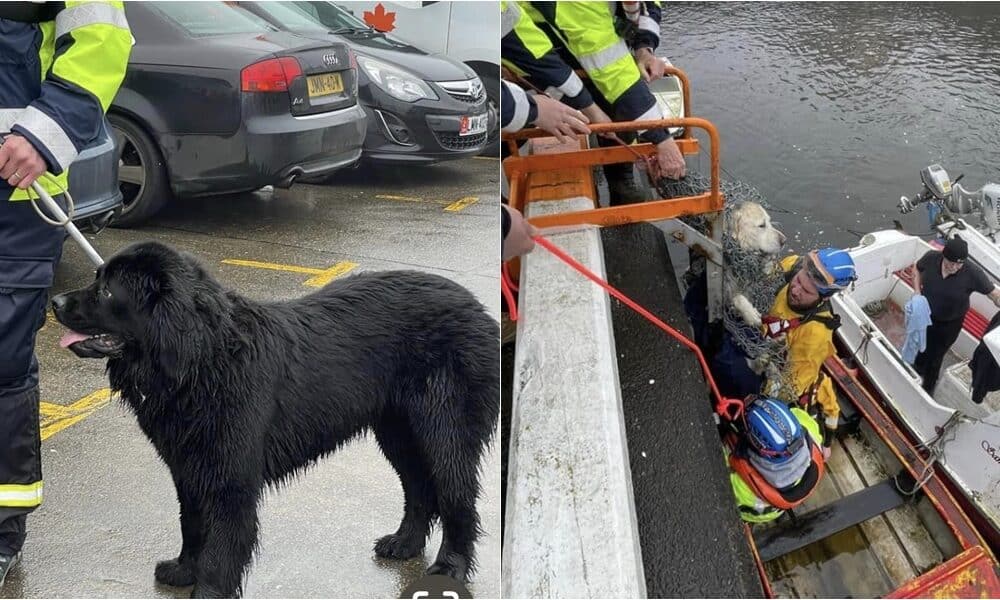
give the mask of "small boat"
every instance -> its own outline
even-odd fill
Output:
[[[836,333],[844,358],[863,372],[865,381],[910,435],[912,440],[947,479],[983,535],[995,549],[1000,543],[1000,392],[991,392],[980,406],[972,402],[970,360],[997,308],[986,296],[974,294],[960,336],[947,354],[933,398],[922,389],[920,376],[903,359],[900,351],[905,335],[903,308],[914,293],[907,269],[936,245],[897,230],[886,230],[866,234],[858,246],[849,250],[857,267],[858,279],[852,289],[833,298],[831,304],[843,323]],[[969,259],[981,266],[995,282],[1000,281],[1000,249],[974,228],[964,228],[960,235],[969,243]],[[961,226],[960,222],[953,222],[945,231]]]

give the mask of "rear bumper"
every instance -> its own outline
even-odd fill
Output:
[[[359,104],[349,108],[305,117],[295,117],[289,114],[278,115],[246,116],[239,131],[233,136],[179,135],[164,135],[160,146],[165,149],[172,189],[176,194],[189,196],[239,192],[267,186],[286,187],[299,177],[321,177],[357,162],[360,158],[365,137],[365,114]],[[243,115],[252,115],[252,110],[245,110]]]
[[[118,179],[118,159],[113,139],[107,134],[102,141],[81,151],[69,170],[69,189],[75,204],[74,221],[79,224],[85,224],[95,217],[102,217],[110,212],[120,212],[122,200]]]

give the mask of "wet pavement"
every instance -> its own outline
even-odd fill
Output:
[[[498,319],[498,161],[490,159],[470,159],[424,168],[373,167],[342,173],[325,185],[298,185],[290,189],[205,199],[176,200],[148,225],[134,230],[110,229],[90,238],[104,258],[135,241],[154,239],[194,253],[223,284],[257,300],[281,300],[307,294],[316,283],[350,272],[410,268],[444,275],[472,290]],[[156,585],[152,576],[155,561],[176,556],[181,544],[176,500],[169,474],[131,416],[113,399],[108,400],[104,361],[82,360],[57,346],[62,329],[50,319],[39,335],[37,349],[42,372],[44,503],[31,517],[23,561],[9,576],[0,597],[187,597],[189,589]],[[396,529],[403,512],[402,490],[394,472],[371,437],[352,443],[276,491],[268,491],[261,509],[261,546],[247,580],[246,597],[397,597],[433,560],[442,538],[436,527],[422,557],[403,562],[378,560],[371,550],[375,539]],[[480,567],[469,589],[477,597],[500,597],[500,527],[499,444],[495,442],[482,463],[483,492],[479,504],[484,533],[477,548]],[[68,241],[53,291],[58,293],[90,283],[94,270],[81,251]]]

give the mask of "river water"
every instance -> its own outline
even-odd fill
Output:
[[[774,215],[789,238],[789,250],[799,252],[815,245],[854,245],[860,232],[892,227],[892,219],[899,219],[910,233],[929,230],[924,209],[901,217],[895,207],[900,195],[911,196],[922,188],[918,170],[937,161],[955,178],[964,172],[963,187],[975,190],[988,181],[1000,182],[1000,4],[920,3],[668,3],[664,9],[660,53],[690,75],[693,115],[709,118],[720,130],[722,165],[733,176],[757,187],[771,205],[791,211]],[[707,153],[700,165],[708,171]]]
[[[911,196],[921,189],[919,169],[938,162],[955,178],[964,173],[963,186],[975,190],[990,180],[1000,183],[1000,4],[858,3],[667,3],[664,10],[660,53],[686,72],[692,83],[692,113],[710,119],[720,131],[722,165],[732,176],[758,188],[768,203],[778,209],[773,215],[790,240],[788,250],[798,253],[819,245],[854,245],[862,232],[891,227],[897,218],[911,234],[929,231],[925,209],[901,216],[896,208],[900,194]],[[867,534],[856,527],[768,565],[778,595],[879,596],[899,585],[874,565]],[[708,173],[708,155],[688,162],[691,168]]]

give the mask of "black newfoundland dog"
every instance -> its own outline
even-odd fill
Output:
[[[172,473],[179,501],[183,544],[178,557],[156,564],[155,579],[170,586],[194,585],[193,597],[238,596],[258,538],[257,506],[265,485],[277,484],[351,439],[371,431],[401,479],[405,500],[400,528],[375,542],[374,552],[382,558],[407,559],[422,553],[433,519],[441,519],[444,541],[428,572],[465,580],[474,566],[474,545],[478,536],[479,461],[495,430],[499,408],[499,327],[469,291],[443,277],[412,271],[365,273],[339,280],[310,295],[290,302],[255,303],[221,287],[194,259],[158,243],[140,243],[117,254],[97,271],[96,281],[88,287],[52,298],[55,317],[71,330],[60,343],[82,357],[107,358],[109,378]]]

